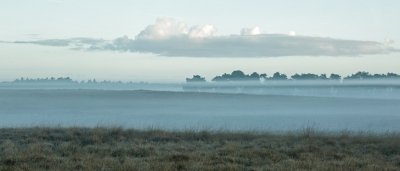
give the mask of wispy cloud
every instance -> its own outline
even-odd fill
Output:
[[[69,45],[71,41],[70,39],[49,39],[47,40],[31,41],[16,41],[13,43],[22,44],[35,44],[49,46],[69,46]]]
[[[297,35],[293,30],[288,34],[264,34],[260,33],[260,28],[243,28],[240,35],[218,36],[212,35],[218,30],[212,25],[206,25],[202,27],[196,26],[189,27],[184,23],[176,23],[172,18],[165,18],[161,19],[157,19],[156,23],[148,26],[133,39],[123,36],[112,41],[108,41],[101,39],[81,38],[65,39],[56,39],[36,41],[17,41],[13,43],[28,43],[51,46],[77,46],[73,49],[82,49],[90,51],[121,51],[145,53],[151,53],[163,56],[196,57],[269,57],[292,56],[355,56],[373,54],[380,54],[394,52],[399,52],[399,50],[389,46],[394,41],[386,38],[383,43],[371,41],[365,41],[336,39],[325,37],[314,37]],[[78,48],[83,45],[88,45],[88,48]]]
[[[95,46],[105,42],[107,41],[102,39],[84,38],[74,38],[70,39],[50,39],[34,41],[15,41],[11,43],[24,44],[34,44],[48,46],[79,46],[88,45]]]

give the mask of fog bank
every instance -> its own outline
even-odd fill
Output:
[[[351,130],[370,129],[377,131],[399,130],[400,114],[400,100],[390,99],[368,99],[346,98],[292,96],[272,95],[256,95],[213,93],[181,92],[151,91],[140,90],[136,91],[86,90],[9,90],[0,90],[0,123],[1,127],[18,126],[45,125],[75,126],[118,125],[141,128],[150,126],[154,126],[166,129],[185,129],[189,128],[196,129],[216,129],[243,130],[250,129],[263,130],[267,129],[282,130],[288,130],[299,127],[310,122],[318,124],[322,129],[341,130],[346,128]]]

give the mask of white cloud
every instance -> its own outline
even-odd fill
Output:
[[[85,44],[88,45],[101,45],[107,42],[106,40],[102,39],[83,38],[73,38],[69,39],[50,39],[35,41],[16,41],[11,43],[24,44],[34,44],[48,46],[81,46]]]
[[[174,36],[180,36],[188,34],[188,29],[186,24],[182,23],[174,24],[174,19],[168,18],[165,18],[161,19],[157,19],[155,24],[147,26],[144,30],[140,32],[140,33],[137,37],[138,39],[157,40],[164,40]]]
[[[257,27],[251,29],[245,28],[241,30],[241,35],[219,36],[212,36],[216,29],[213,25],[206,25],[202,27],[194,26],[190,28],[184,23],[175,23],[174,19],[166,18],[161,19],[157,19],[155,23],[148,26],[133,39],[124,36],[111,41],[107,41],[100,39],[79,38],[71,39],[58,39],[23,42],[13,42],[16,43],[28,43],[51,46],[71,46],[71,44],[86,44],[91,46],[85,50],[100,50],[123,51],[146,53],[151,53],[163,56],[202,57],[268,57],[291,56],[354,56],[395,52],[400,51],[388,45],[395,41],[385,38],[383,43],[371,41],[363,41],[336,39],[324,37],[314,37],[297,35],[293,30],[288,34],[260,34],[260,29]],[[73,48],[81,51],[84,48]]]
[[[247,28],[243,28],[241,31],[241,35],[256,35],[260,34],[260,30],[259,27],[256,27],[252,29]]]
[[[169,39],[172,37],[178,37],[201,38],[208,37],[212,36],[216,29],[213,25],[208,25],[208,24],[201,28],[197,27],[199,26],[194,26],[189,29],[188,30],[188,26],[184,23],[177,23],[176,25],[174,19],[170,18],[163,18],[161,19],[157,19],[155,24],[147,26],[137,37],[138,39],[147,40],[164,40]]]
[[[217,31],[215,27],[212,25],[208,25],[208,24],[201,28],[198,28],[198,26],[194,26],[190,28],[189,37],[192,38],[199,38],[210,37],[214,34],[213,33]]]

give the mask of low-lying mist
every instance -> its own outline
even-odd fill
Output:
[[[154,91],[195,92],[246,94],[271,95],[307,96],[322,97],[335,97],[358,98],[391,99],[400,99],[400,84],[399,80],[383,79],[378,80],[350,80],[345,82],[339,81],[304,80],[293,80],[257,81],[247,81],[225,82],[194,82],[170,84],[160,83],[149,83],[141,82],[137,83],[107,82],[94,82],[90,83],[68,82],[18,82],[0,83],[0,89],[48,89],[52,90],[61,89],[83,89],[106,90],[150,90]]]
[[[167,129],[217,129],[240,130],[287,130],[298,128],[307,123],[314,123],[321,129],[339,130],[346,129],[354,130],[367,129],[376,131],[399,130],[400,112],[400,100],[394,99],[343,98],[269,95],[233,94],[221,93],[186,92],[135,90],[125,90],[121,91],[109,90],[87,90],[83,89],[43,90],[1,89],[0,94],[0,126],[5,127],[22,127],[39,125],[56,126],[112,126],[119,125],[136,128],[145,128],[151,126]]]

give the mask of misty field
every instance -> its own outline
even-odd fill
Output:
[[[198,131],[164,131],[156,129],[139,130],[131,129],[123,129],[119,127],[108,128],[100,127],[91,128],[75,127],[66,128],[54,127],[34,127],[30,128],[4,128],[0,130],[0,170],[128,170],[217,170],[250,170],[254,171],[261,170],[368,170],[372,171],[381,170],[400,170],[400,134],[396,133],[377,134],[366,132],[360,132],[352,133],[347,131],[335,132],[322,132],[309,127],[303,127],[296,131],[277,134],[265,132]]]
[[[372,130],[377,131],[400,130],[400,99],[374,99],[352,98],[318,97],[291,96],[214,93],[182,92],[137,90],[132,91],[94,90],[24,90],[0,89],[0,127],[61,126],[65,127],[76,126],[92,127],[99,126],[121,126],[135,128],[145,128],[149,126],[153,126],[168,130],[197,129],[217,130],[221,129],[232,130],[291,130],[302,126],[308,123],[316,123],[320,129],[339,130],[345,129],[356,130]]]
[[[76,89],[54,90],[0,89],[0,170],[250,170],[400,170],[400,115],[400,99],[383,99],[262,95],[217,93],[181,92],[137,90],[90,90]]]

